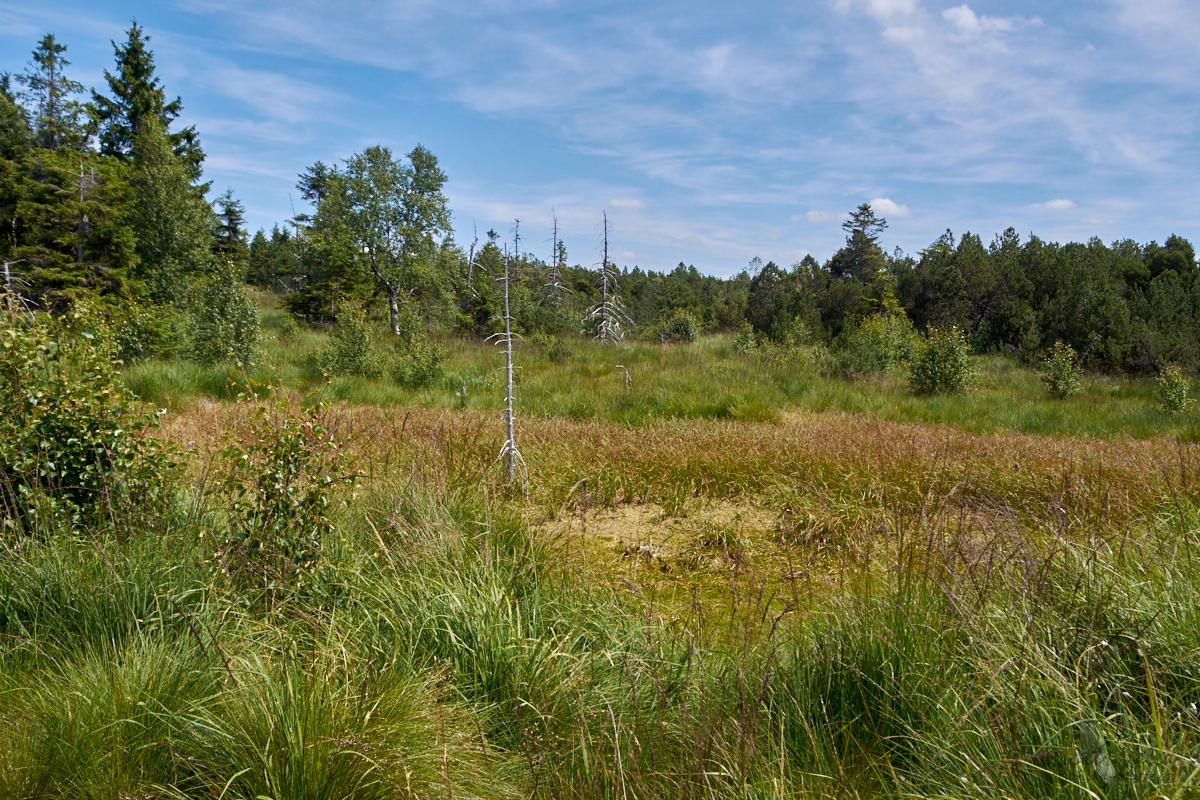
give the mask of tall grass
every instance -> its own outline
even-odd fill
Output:
[[[807,447],[805,496],[883,516],[887,526],[840,524],[842,536],[875,538],[832,581],[786,595],[747,566],[730,588],[734,603],[699,590],[687,608],[660,605],[636,583],[606,580],[528,524],[526,501],[506,499],[485,475],[491,452],[473,432],[412,426],[392,443],[404,446],[363,485],[366,495],[345,508],[310,587],[268,611],[246,606],[210,581],[200,529],[213,521],[203,514],[182,515],[152,536],[53,536],[9,542],[0,559],[0,714],[0,794],[7,797],[409,798],[414,797],[695,798],[821,796],[1182,797],[1200,791],[1200,562],[1200,518],[1177,480],[1175,503],[1163,477],[1156,502],[1126,486],[1125,506],[1099,495],[1100,472],[1054,494],[1048,482],[1062,453],[1042,453],[1019,437],[981,443],[966,436],[937,459],[917,458],[928,443],[912,428],[840,428],[843,450]],[[970,487],[953,464],[993,459]],[[1124,468],[1135,468],[1148,445],[1126,444]],[[1025,459],[1019,478],[998,468],[1012,458]],[[1119,449],[1117,445],[1060,442],[1064,448]],[[675,459],[664,443],[645,458]]]
[[[1077,395],[1062,400],[1051,397],[1034,371],[1003,355],[976,357],[980,375],[974,390],[962,395],[919,397],[898,378],[884,376],[855,380],[825,375],[811,354],[782,352],[738,353],[730,336],[716,334],[686,346],[636,342],[614,345],[568,337],[565,349],[529,341],[517,344],[517,405],[521,415],[639,424],[667,419],[712,419],[776,421],[789,411],[830,411],[860,413],[886,421],[952,424],[972,432],[1015,431],[1045,435],[1111,438],[1167,436],[1197,437],[1197,415],[1170,416],[1157,407],[1152,380],[1132,377],[1086,376]],[[265,311],[263,358],[248,374],[255,381],[279,383],[303,394],[323,386],[328,398],[354,404],[435,408],[497,409],[503,402],[502,360],[493,344],[453,337],[441,343],[447,352],[441,378],[423,389],[407,389],[385,376],[377,379],[347,376],[326,381],[317,363],[328,342],[328,331],[314,326],[283,324],[281,310]],[[137,395],[162,407],[180,408],[199,397],[230,399],[246,381],[227,367],[202,368],[187,361],[137,363],[124,371],[125,384]]]
[[[452,344],[443,384],[417,391],[348,378],[325,389],[349,401],[331,427],[357,431],[347,449],[363,479],[347,490],[312,571],[271,604],[252,604],[219,577],[212,547],[227,523],[218,455],[256,404],[186,403],[190,396],[234,397],[246,378],[179,364],[140,364],[125,375],[145,395],[178,406],[163,432],[197,451],[174,507],[137,528],[117,510],[90,528],[41,529],[0,540],[0,797],[24,798],[428,798],[1187,797],[1200,795],[1200,504],[1195,444],[1115,435],[1123,425],[1141,436],[1175,430],[1144,406],[1144,386],[1095,378],[1076,400],[1038,400],[1027,384],[1037,379],[1003,360],[986,362],[982,390],[964,400],[916,399],[896,384],[825,380],[796,359],[742,357],[715,338],[687,347],[574,345],[565,366],[531,345],[524,354],[522,437],[531,483],[514,492],[497,480],[493,353],[471,343]],[[722,551],[718,578],[685,560],[642,562],[639,551],[605,552],[593,541],[555,537],[542,523],[621,503],[659,505],[662,515],[697,516],[708,552]],[[279,378],[295,389],[318,383],[305,361],[323,334],[275,325],[281,335],[251,379]],[[756,510],[770,519],[753,543],[708,515],[718,501]],[[1011,433],[1022,426],[1097,437],[1067,438]],[[676,589],[668,598],[656,581],[668,571]],[[993,406],[993,423],[969,414]]]

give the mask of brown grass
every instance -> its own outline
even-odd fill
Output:
[[[1118,538],[1154,516],[1198,501],[1197,446],[1163,439],[1103,441],[1014,434],[973,434],[951,426],[889,423],[841,413],[793,413],[776,423],[695,420],[636,426],[536,417],[519,421],[518,438],[529,465],[529,482],[515,499],[586,579],[616,582],[642,597],[656,594],[680,610],[698,586],[706,596],[732,598],[751,589],[794,602],[852,570],[876,563],[895,564],[905,540],[970,574],[989,573],[998,552],[1043,551],[1047,542]],[[499,418],[477,412],[345,406],[330,409],[334,428],[354,432],[350,447],[365,478],[363,490],[417,480],[453,486],[481,483],[503,491],[494,461],[502,442]],[[225,436],[236,436],[248,407],[203,401],[167,418],[163,430],[170,439],[212,456]]]

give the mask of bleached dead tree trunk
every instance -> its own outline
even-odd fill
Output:
[[[565,296],[573,293],[573,289],[562,282],[561,270],[564,265],[564,249],[558,235],[558,222],[556,214],[552,208],[552,257],[546,281],[542,289],[543,293],[554,307],[559,307]]]
[[[596,339],[607,342],[620,341],[623,337],[621,326],[622,322],[631,324],[631,320],[626,312],[618,294],[619,285],[615,268],[608,258],[610,228],[605,211],[603,223],[603,237],[601,271],[600,278],[601,300],[584,318],[596,322]]]
[[[514,429],[513,386],[513,336],[511,327],[510,298],[509,286],[510,282],[510,259],[506,249],[504,263],[504,273],[502,277],[504,306],[504,331],[501,335],[505,353],[506,388],[504,418],[506,430],[506,440],[497,459],[504,459],[506,480],[510,485],[515,482],[518,468],[525,469],[525,462],[516,445]]]

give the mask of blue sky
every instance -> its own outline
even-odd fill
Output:
[[[754,256],[787,264],[810,252],[823,260],[841,244],[844,213],[868,201],[891,222],[883,244],[915,253],[948,228],[990,236],[1009,226],[1053,240],[1200,238],[1200,17],[1192,0],[1114,0],[1091,2],[971,2],[919,0],[816,0],[812,2],[523,2],[496,0],[331,3],[306,0],[192,0],[188,2],[0,2],[0,70],[21,71],[37,38],[50,31],[68,46],[74,79],[96,86],[131,18],[147,28],[166,89],[183,97],[186,123],[199,126],[215,192],[230,187],[245,202],[252,227],[267,226],[303,209],[294,187],[296,173],[318,159],[331,163],[378,142],[404,153],[420,141],[442,160],[459,241],[492,227],[508,236],[517,217],[527,248],[548,258],[552,207],[574,263],[597,261],[600,214],[608,210],[618,263],[662,270],[682,261],[714,274],[732,274]]]

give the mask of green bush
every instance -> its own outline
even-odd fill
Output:
[[[535,333],[532,339],[534,343],[543,349],[548,359],[553,363],[559,364],[567,362],[571,355],[570,345],[560,337],[542,333]]]
[[[183,348],[186,338],[185,325],[179,314],[169,307],[150,307],[140,304],[134,304],[115,317],[112,322],[112,341],[116,356],[127,366],[151,358],[169,359],[177,355]]]
[[[294,338],[299,334],[300,330],[299,324],[296,317],[292,314],[285,311],[277,316],[274,323],[274,328],[278,337],[282,340],[289,340]]]
[[[919,337],[907,317],[901,312],[896,314],[880,314],[867,317],[844,337],[838,359],[839,370],[845,375],[854,376],[896,373],[911,361],[920,343]]]
[[[119,385],[99,318],[85,307],[61,319],[38,315],[29,320],[6,318],[0,330],[0,501],[6,529],[27,529],[45,523],[76,528],[92,526],[106,517],[125,512],[154,512],[168,501],[174,462],[167,452],[147,431],[155,425],[157,417],[138,413],[133,398]]]
[[[1078,355],[1070,345],[1057,341],[1043,360],[1040,369],[1040,379],[1047,387],[1052,397],[1062,399],[1075,395],[1079,391],[1082,372]]]
[[[1156,396],[1160,408],[1167,414],[1179,414],[1187,411],[1193,405],[1193,400],[1190,396],[1191,382],[1185,375],[1180,367],[1172,365],[1161,370],[1157,379]]]
[[[758,345],[756,334],[754,328],[749,322],[743,321],[739,329],[734,338],[734,350],[739,353],[746,354],[754,351]]]
[[[327,425],[321,404],[297,414],[283,404],[258,408],[243,431],[223,451],[226,468],[218,483],[226,499],[225,528],[215,534],[212,562],[235,590],[256,596],[264,593],[272,601],[302,584],[318,561],[324,539],[332,532],[332,491],[337,485],[353,483],[353,476],[345,471],[343,455],[337,438]]]
[[[973,383],[975,376],[971,359],[972,349],[963,332],[956,327],[944,328],[931,327],[927,338],[920,345],[909,367],[909,383],[914,392],[923,395],[961,392]]]
[[[346,308],[339,312],[337,325],[330,339],[330,347],[321,355],[320,362],[323,370],[332,375],[355,375],[370,378],[378,378],[383,372],[383,363],[375,345],[369,319],[360,309]]]
[[[681,309],[676,311],[668,318],[659,325],[658,333],[662,343],[675,343],[686,344],[695,342],[699,336],[699,327],[694,317],[690,312]]]
[[[194,359],[206,365],[229,361],[248,366],[255,362],[258,350],[259,322],[257,308],[237,273],[231,270],[224,270],[215,274],[201,284],[194,313],[192,336]]]
[[[442,349],[425,338],[401,339],[394,344],[394,358],[392,374],[395,381],[408,388],[419,388],[430,385],[440,376],[444,353]]]
[[[392,375],[396,382],[408,388],[419,388],[429,385],[440,376],[444,352],[440,347],[430,342],[425,325],[413,308],[407,306],[401,313],[399,322],[400,335],[394,339],[393,352]]]

